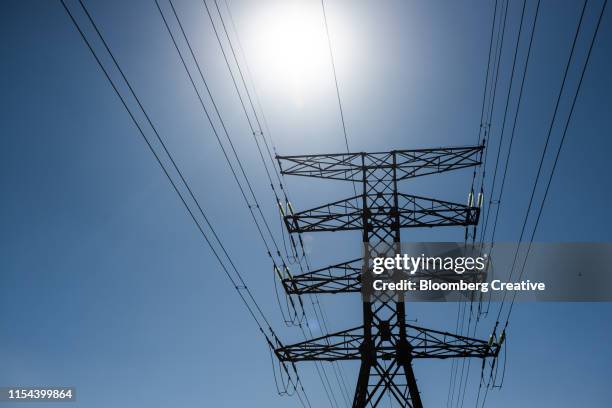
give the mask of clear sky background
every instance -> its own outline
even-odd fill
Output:
[[[276,396],[267,346],[84,44],[57,0],[6,1],[1,2],[0,125],[0,385],[66,385],[78,387],[78,407],[298,406],[297,399]],[[327,10],[351,150],[368,151],[473,144],[478,137],[493,2],[328,1]],[[153,1],[90,1],[86,2],[116,56],[259,302],[286,344],[301,340],[297,328],[284,328],[274,297],[272,268],[234,181],[173,47]],[[279,2],[231,0],[230,5],[269,127],[280,154],[341,152],[345,150],[319,1],[299,4],[300,22],[311,37],[305,59],[290,46],[295,37],[283,38],[285,6]],[[505,387],[488,395],[488,406],[612,407],[609,383],[612,372],[612,304],[524,304],[516,304],[509,328]],[[609,9],[604,18],[536,237],[537,242],[610,241],[612,237],[608,210],[612,197],[609,164],[612,122],[612,16]],[[582,2],[543,0],[500,214],[497,241],[517,241]],[[281,235],[278,214],[254,143],[201,0],[176,0],[175,4],[209,82],[211,90],[267,216]],[[351,259],[360,253],[360,235],[356,233],[309,235],[306,240],[314,266]],[[472,172],[464,171],[406,182],[403,191],[458,202],[466,201]],[[296,208],[307,208],[351,195],[351,184],[324,180],[286,179]],[[417,361],[415,370],[426,406],[446,405],[451,361]],[[358,295],[321,297],[333,332],[358,325],[362,316]],[[421,325],[453,331],[456,321],[456,305],[409,304],[407,314]],[[564,120],[602,1],[590,2],[576,56],[559,115]],[[512,1],[499,84],[500,102],[505,96],[522,2]],[[405,230],[402,240],[464,240],[462,228],[430,231]],[[313,406],[330,406],[310,364],[299,365]],[[481,362],[473,362],[464,406],[474,406]],[[499,144],[501,109],[495,112],[490,147]],[[357,373],[357,363],[342,364],[351,393]],[[481,321],[477,335],[487,339],[495,321]],[[527,21],[531,23],[536,2],[527,0]],[[558,124],[551,138],[553,152],[561,137]],[[543,178],[548,179],[552,155],[547,156]],[[525,41],[518,58],[524,58]]]

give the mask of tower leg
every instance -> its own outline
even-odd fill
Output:
[[[411,362],[407,362],[403,364],[402,363],[405,374],[408,388],[413,408],[422,408],[423,406],[417,384],[415,376],[413,371]]]
[[[370,362],[364,359],[362,359],[356,386],[354,398],[352,406],[354,408],[358,408],[365,407],[368,399],[368,386],[370,374],[371,366]]]
[[[391,406],[397,407],[418,408],[423,407],[413,370],[410,363],[404,364],[394,359],[388,365],[377,361],[373,366],[369,361],[363,360],[360,369],[352,408],[376,407],[381,406],[388,400],[394,402]]]

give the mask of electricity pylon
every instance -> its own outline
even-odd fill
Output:
[[[400,232],[402,228],[477,225],[480,209],[471,203],[465,205],[401,193],[398,188],[399,181],[480,165],[479,159],[483,146],[391,151],[390,152],[331,154],[292,156],[277,156],[282,174],[350,181],[361,185],[361,194],[294,214],[290,206],[284,220],[290,233],[361,230],[364,244],[364,257],[294,276],[288,273],[282,279],[286,292],[293,294],[336,293],[360,292],[369,283],[370,258],[399,254]],[[353,408],[376,407],[386,395],[403,407],[423,407],[412,365],[413,359],[435,358],[440,359],[463,357],[496,357],[499,351],[499,344],[406,324],[405,299],[377,293],[363,297],[363,324],[357,327],[276,349],[277,356],[283,362],[357,360],[361,361],[353,403]]]

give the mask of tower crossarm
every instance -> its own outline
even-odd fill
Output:
[[[500,347],[495,343],[490,344],[486,341],[450,333],[420,327],[408,324],[406,324],[407,336],[411,351],[412,358],[430,358],[440,359],[464,357],[478,357],[482,358],[491,357],[496,357]]]
[[[282,282],[287,294],[305,295],[310,294],[327,294],[350,293],[357,293],[362,291],[362,266],[357,264],[362,262],[362,257],[351,261],[308,272],[290,277],[283,278]],[[434,279],[441,282],[457,282],[461,280],[472,282],[481,282],[484,278],[484,274],[479,272],[467,273],[460,275],[453,271],[419,271],[415,273],[407,275],[406,278],[416,282],[420,279]]]
[[[362,258],[358,258],[350,261],[333,265],[283,279],[283,284],[288,294],[294,294],[337,293],[342,293],[359,292],[361,289]]]
[[[293,362],[302,361],[316,361],[356,360],[360,359],[360,347],[363,341],[363,326],[359,326],[354,328],[305,341],[291,345],[278,348],[274,351],[281,361],[289,361]]]
[[[359,230],[364,228],[363,222],[364,218],[369,219],[372,224],[364,227],[373,228],[394,228],[396,210],[399,214],[399,228],[430,227],[445,226],[463,226],[474,225],[478,222],[479,208],[451,202],[399,193],[397,211],[394,206],[394,195],[390,193],[380,193],[372,192],[367,195],[367,199],[374,204],[368,209],[369,213],[364,217],[364,210],[358,205],[363,201],[363,196],[356,196],[285,216],[284,220],[289,231],[299,233],[321,231],[338,231]]]
[[[377,358],[384,360],[392,359],[399,352],[408,353],[411,359],[440,359],[474,357],[481,358],[494,357],[498,355],[500,347],[497,343],[490,343],[477,339],[406,324],[406,343],[399,341],[394,336],[388,341],[377,341],[375,349]],[[360,350],[363,343],[363,325],[351,329],[335,333],[287,346],[283,346],[275,350],[278,357],[281,361],[321,361],[358,360],[362,358]]]
[[[396,169],[397,181],[411,178],[450,171],[480,165],[480,153],[484,146],[468,146],[466,147],[455,147],[405,150],[397,150],[386,152],[362,153],[350,153],[286,156],[277,156],[281,172],[286,175],[290,175],[350,181],[362,181],[362,173],[365,169],[369,170],[378,169]]]

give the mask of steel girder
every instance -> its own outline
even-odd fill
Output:
[[[406,337],[408,344],[404,346],[410,352],[413,359],[441,359],[465,357],[477,357],[481,358],[494,357],[499,353],[500,347],[497,343],[490,344],[485,341],[449,333],[406,324]],[[358,360],[362,358],[363,330],[363,325],[353,328],[291,345],[281,347],[275,350],[278,357],[281,361],[321,361]],[[381,341],[376,347],[376,358],[383,360],[392,360],[396,354],[401,341],[398,336],[392,333],[390,341],[385,344]]]
[[[363,258],[358,258],[349,261],[315,270],[297,275],[285,277],[281,280],[286,292],[286,293],[299,295],[316,294],[357,293],[362,291]],[[482,273],[472,273],[460,275],[454,272],[444,271],[420,271],[413,274],[406,275],[405,279],[418,280],[424,278],[430,278],[445,282],[455,282],[467,279],[472,282],[481,282],[484,276]]]
[[[374,168],[378,169],[395,168],[397,172],[397,181],[474,166],[480,164],[479,155],[485,146],[469,146],[463,147],[399,150],[386,152],[364,153],[349,153],[310,155],[286,156],[277,156],[283,174],[310,177],[354,181],[362,181],[362,173],[364,169]]]
[[[282,282],[285,289],[288,294],[293,294],[338,293],[360,292],[361,288],[362,258],[358,258],[350,261],[315,270],[283,279]]]
[[[400,193],[394,194],[390,192],[371,192],[365,198],[363,195],[350,197],[342,200],[285,216],[284,220],[289,231],[293,233],[328,231],[343,231],[379,228],[395,228],[395,217],[399,217],[399,228],[451,226],[464,226],[475,225],[478,221],[480,208],[456,203]],[[370,202],[367,209],[362,209],[361,205],[366,199]],[[368,224],[364,227],[364,219],[368,219]],[[398,198],[397,208],[394,203],[396,197]]]

